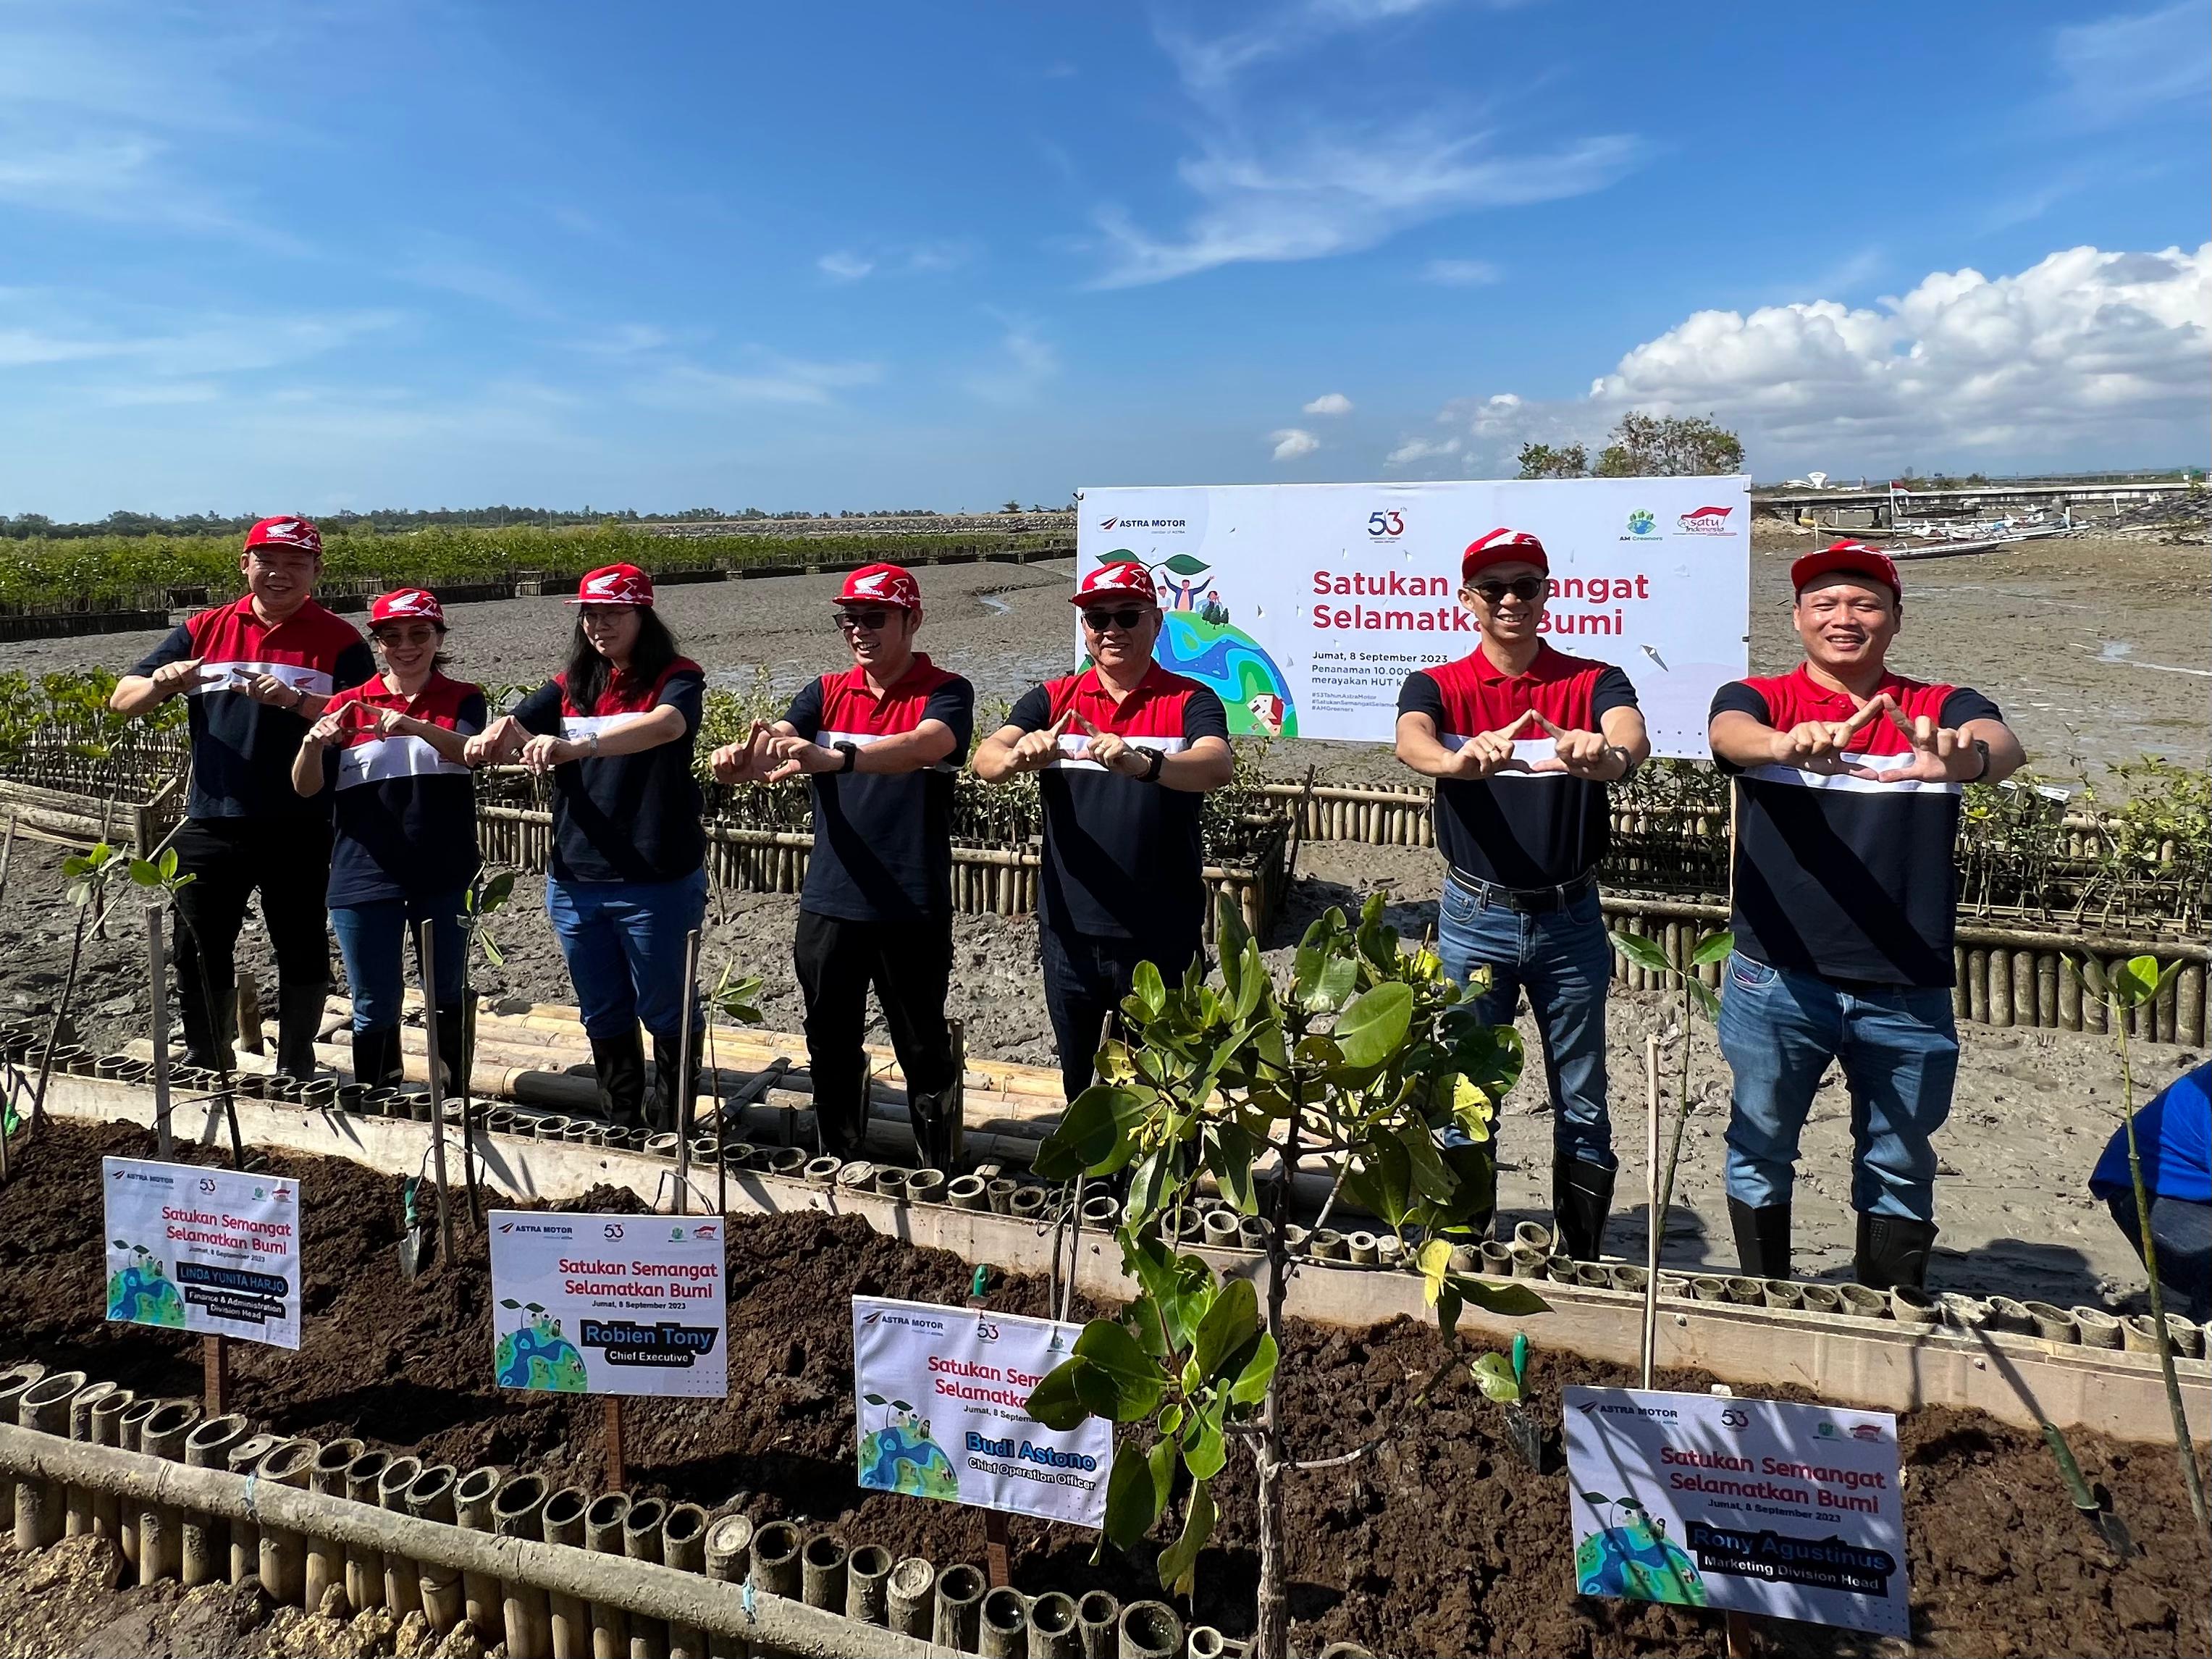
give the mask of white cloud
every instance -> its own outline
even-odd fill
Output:
[[[1486,260],[1437,258],[1427,262],[1420,272],[1423,280],[1437,285],[1460,287],[1485,285],[1497,282],[1502,274],[1496,265]]]
[[[1826,299],[1740,312],[1706,310],[1632,349],[1578,401],[1525,402],[1510,392],[1449,406],[1443,415],[1487,453],[1503,460],[1523,441],[1597,442],[1624,410],[1713,416],[1743,434],[1753,470],[1762,477],[1808,464],[1869,472],[1908,463],[2044,465],[2202,454],[2208,362],[2212,364],[2212,242],[2191,252],[2123,252],[2082,246],[2055,252],[2023,271],[1990,278],[1972,269],[1931,273],[1907,293],[1863,308]]]
[[[1440,459],[1458,454],[1462,447],[1462,440],[1455,437],[1443,440],[1411,439],[1388,454],[1385,464],[1394,468],[1426,460]]]
[[[1293,460],[1310,454],[1322,447],[1320,440],[1312,433],[1299,428],[1283,428],[1269,434],[1268,441],[1273,444],[1273,458],[1278,461]]]
[[[690,362],[672,363],[634,386],[633,395],[641,403],[665,407],[713,408],[746,404],[826,405],[835,403],[837,392],[878,383],[884,377],[881,365],[861,362],[829,362],[796,359],[758,350],[758,367],[743,373],[708,369]]]
[[[1331,392],[1321,395],[1303,405],[1303,412],[1311,415],[1334,416],[1340,416],[1351,413],[1353,408],[1352,401],[1342,392]]]
[[[988,402],[1010,404],[1029,402],[1060,369],[1057,349],[1040,336],[1033,324],[1019,319],[1002,319],[1006,328],[993,359],[963,376],[961,383],[969,392]]]
[[[833,251],[819,257],[816,262],[817,269],[834,281],[848,283],[859,281],[870,274],[876,268],[874,261],[845,251]]]
[[[2062,110],[2081,126],[2107,126],[2135,120],[2149,106],[2180,100],[2201,100],[2212,84],[2212,53],[2208,53],[2204,10],[2198,0],[2182,3],[2144,14],[2115,15],[2056,30],[2051,42],[2052,63],[2065,87],[2059,100]]]

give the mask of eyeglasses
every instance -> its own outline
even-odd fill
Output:
[[[881,631],[887,624],[890,613],[885,609],[872,609],[866,611],[842,611],[837,614],[836,625],[842,631],[862,629],[871,632]]]
[[[1472,584],[1471,590],[1488,605],[1495,606],[1508,594],[1525,603],[1534,603],[1545,596],[1548,585],[1547,578],[1528,574],[1510,580],[1492,580]]]
[[[1125,632],[1133,631],[1145,619],[1147,613],[1143,608],[1130,607],[1110,611],[1087,610],[1083,612],[1082,619],[1085,626],[1091,632],[1103,634],[1111,628],[1118,628]]]

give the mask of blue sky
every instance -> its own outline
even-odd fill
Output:
[[[2133,11],[2028,3],[1729,8],[1349,0],[1200,5],[501,6],[0,3],[0,512],[307,510],[493,502],[825,508],[1062,501],[1080,484],[1498,476],[1527,438],[1598,438],[1624,407],[1712,410],[1746,433],[1754,475],[2203,461],[2207,445],[2212,23],[2201,3]]]

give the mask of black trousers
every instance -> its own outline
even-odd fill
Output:
[[[1042,972],[1048,1010],[1057,1043],[1066,1098],[1071,1102],[1095,1079],[1095,1057],[1110,1019],[1130,993],[1134,970],[1141,962],[1152,961],[1170,988],[1179,984],[1193,960],[1200,957],[1203,939],[1195,927],[1182,937],[1143,939],[1077,933],[1042,924],[1039,930]]]
[[[807,1011],[805,1021],[817,1126],[824,1152],[843,1157],[857,1153],[866,1129],[868,1104],[864,1096],[866,999],[872,986],[884,1014],[915,1112],[916,1139],[926,1158],[940,1150],[935,1113],[957,1080],[945,1012],[952,950],[951,914],[908,921],[860,921],[801,911],[794,936],[794,966]]]
[[[262,916],[277,965],[281,998],[325,997],[331,984],[325,897],[330,876],[331,829],[321,818],[190,819],[173,841],[180,871],[194,877],[176,891],[179,925],[174,949],[179,1017],[188,1052],[197,1063],[215,1064],[229,1048],[234,1023],[235,949],[249,897],[258,890]]]

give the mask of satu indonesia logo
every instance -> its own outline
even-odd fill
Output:
[[[1680,531],[1686,534],[1724,535],[1729,532],[1729,520],[1733,511],[1730,506],[1706,505],[1680,515],[1677,521]]]

